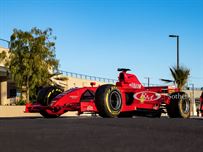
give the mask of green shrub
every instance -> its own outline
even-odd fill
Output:
[[[26,104],[26,100],[20,100],[16,102],[16,105],[25,105]]]

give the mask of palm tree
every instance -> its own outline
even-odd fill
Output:
[[[170,68],[171,73],[174,80],[177,86],[181,91],[187,82],[190,74],[190,70],[187,68],[182,66],[178,68],[176,67],[174,67]]]
[[[162,79],[160,80],[167,82],[174,82],[181,91],[187,82],[190,74],[190,70],[187,68],[182,66],[178,68],[175,66],[174,66],[170,68],[171,74],[174,80],[170,80]]]
[[[179,92],[175,92],[170,94],[171,97],[176,97],[170,99],[170,103],[166,106],[167,112],[170,118],[171,117],[178,117],[187,118],[191,115],[190,114],[192,108],[192,104],[189,99],[187,94],[184,92],[182,92],[183,89],[188,80],[190,74],[190,70],[185,67],[182,66],[177,68],[178,67],[174,66],[170,68],[170,71],[173,78],[173,80],[168,80],[162,79],[162,81],[168,82],[172,82],[176,84],[176,85],[179,90]]]

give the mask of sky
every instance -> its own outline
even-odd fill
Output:
[[[21,29],[28,32],[32,27],[37,27],[43,30],[49,27],[53,29],[53,34],[57,37],[56,41],[56,56],[60,61],[60,68],[61,70],[108,78],[117,79],[118,73],[116,68],[130,68],[132,73],[136,74],[143,83],[147,83],[146,77],[150,77],[150,83],[155,84],[163,84],[159,78],[172,79],[169,68],[176,65],[176,39],[168,36],[172,34],[180,35],[180,64],[190,69],[191,73],[188,85],[194,84],[197,87],[203,87],[203,0],[42,0],[0,0],[0,38],[9,40],[14,28]],[[6,42],[0,41],[0,45],[6,47]]]

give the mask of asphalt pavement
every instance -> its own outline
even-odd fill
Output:
[[[203,152],[203,119],[189,119],[149,118],[140,117],[136,118],[116,118],[112,119],[77,117],[67,117],[63,118],[52,119],[34,118],[0,118],[0,152],[160,152]]]

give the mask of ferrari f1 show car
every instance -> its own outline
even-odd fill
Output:
[[[119,73],[118,81],[115,85],[111,84],[107,84],[96,87],[94,82],[91,83],[91,87],[73,88],[66,91],[63,91],[59,88],[53,86],[45,87],[39,91],[36,103],[26,105],[26,112],[39,112],[43,117],[48,118],[54,118],[58,117],[66,112],[71,111],[78,111],[78,115],[86,112],[99,114],[99,116],[107,118],[120,117],[131,117],[135,115],[143,116],[156,117],[160,117],[162,113],[167,113],[169,117],[174,118],[180,117],[181,118],[190,118],[190,101],[186,93],[180,91],[176,87],[168,86],[160,86],[144,87],[135,75],[127,73],[131,69],[118,69]]]

